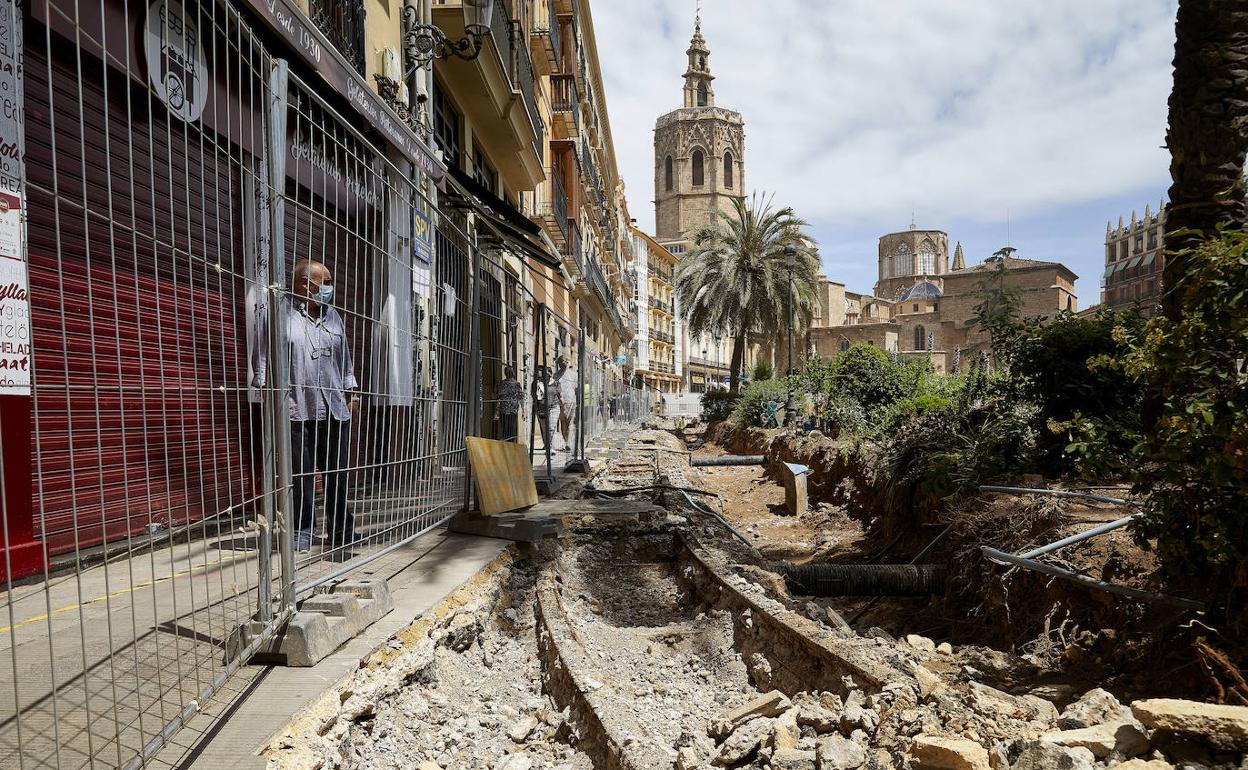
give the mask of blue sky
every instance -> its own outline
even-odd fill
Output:
[[[968,263],[980,260],[1008,242],[1024,257],[1062,261],[1080,276],[1077,287],[1082,308],[1098,301],[1105,223],[1158,204],[1169,184],[1164,138],[1176,0],[1048,0],[1044,3],[953,0],[703,0],[703,31],[710,45],[717,103],[742,112],[746,123],[746,188],[770,192],[811,222],[828,277],[867,292],[875,281],[878,236],[909,227],[912,209],[917,227],[943,230],[964,246]],[[685,57],[694,15],[694,0],[598,0],[593,11],[613,138],[632,213],[645,230],[653,227],[653,124],[656,117],[679,106]]]

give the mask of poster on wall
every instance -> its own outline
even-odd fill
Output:
[[[22,19],[19,7],[13,0],[0,0],[0,105],[4,109],[0,114],[0,395],[29,395],[31,379],[31,349],[30,308],[27,284],[24,187],[24,137],[22,111]]]

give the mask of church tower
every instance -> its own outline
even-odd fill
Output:
[[[684,75],[683,106],[659,118],[655,128],[655,175],[656,237],[662,243],[675,243],[685,240],[689,232],[712,221],[714,210],[732,211],[734,200],[744,197],[744,123],[740,113],[716,106],[710,62],[710,49],[701,31],[699,15],[687,52],[687,65]]]

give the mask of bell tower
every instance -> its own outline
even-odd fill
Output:
[[[710,64],[711,51],[702,33],[699,12],[688,49],[681,107],[660,117],[655,126],[655,180],[656,238],[663,244],[675,244],[685,240],[691,231],[712,221],[716,211],[732,211],[735,199],[744,198],[744,122],[740,113],[717,106]]]

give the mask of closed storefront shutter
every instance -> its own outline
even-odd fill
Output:
[[[51,63],[42,32],[30,35],[26,61],[26,106],[29,243],[35,367],[34,516],[51,553],[63,552],[212,516],[250,498],[250,434],[255,420],[247,400],[241,207],[245,156],[197,124],[170,118],[161,102],[139,84],[54,41]]]

